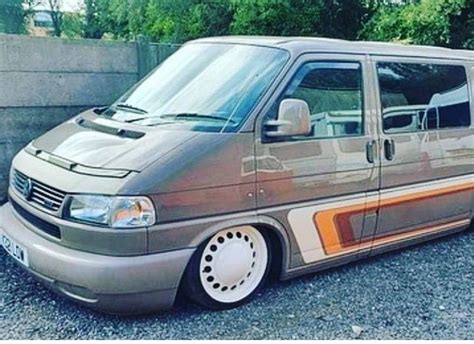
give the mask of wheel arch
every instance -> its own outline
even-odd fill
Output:
[[[219,232],[226,229],[242,226],[252,226],[261,231],[268,231],[271,240],[273,260],[272,265],[272,272],[279,280],[289,268],[290,256],[290,241],[287,233],[283,225],[273,218],[266,216],[257,216],[248,217],[223,221],[209,227],[203,231],[192,240],[192,245],[197,247],[210,238]]]

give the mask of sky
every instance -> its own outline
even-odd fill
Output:
[[[83,1],[81,0],[62,0],[63,2],[63,10],[68,11],[78,11],[81,7],[83,5]]]
[[[80,10],[83,5],[83,0],[60,0],[61,2],[61,7],[62,11],[69,12],[76,12]],[[36,7],[35,8],[39,10],[45,9],[49,9],[48,1],[46,0],[42,0],[42,4],[41,4]]]

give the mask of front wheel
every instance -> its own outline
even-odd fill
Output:
[[[269,272],[271,263],[271,250],[269,238],[252,226],[242,226],[221,231],[200,246],[193,256],[186,270],[184,278],[184,288],[188,297],[203,306],[212,309],[230,309],[247,302],[254,296],[263,285]]]

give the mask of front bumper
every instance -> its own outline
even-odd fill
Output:
[[[68,298],[87,306],[103,312],[119,314],[137,314],[172,308],[181,278],[194,249],[185,249],[156,254],[125,257],[118,257],[94,254],[65,247],[41,237],[25,226],[18,218],[11,205],[8,203],[0,208],[0,234],[4,233],[26,249],[29,257],[29,266],[27,270],[53,290]]]

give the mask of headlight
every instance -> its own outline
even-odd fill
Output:
[[[69,203],[69,207],[65,215],[67,219],[95,224],[100,224],[115,228],[133,228],[150,226],[154,224],[156,220],[155,210],[151,201],[145,197],[125,197],[119,196],[115,197],[109,196],[87,195],[74,195]]]

